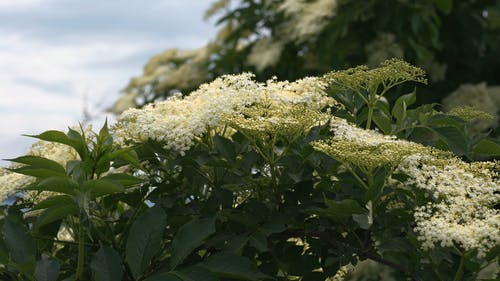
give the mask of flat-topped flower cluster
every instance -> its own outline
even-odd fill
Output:
[[[193,146],[195,139],[202,136],[211,129],[216,129],[229,123],[239,122],[239,126],[255,130],[262,130],[266,127],[280,126],[285,118],[293,118],[297,117],[291,108],[300,107],[310,113],[316,112],[335,102],[324,93],[325,84],[317,78],[306,78],[293,82],[269,80],[266,84],[255,82],[251,73],[246,73],[238,75],[227,75],[217,79],[210,83],[202,85],[198,90],[183,98],[175,97],[162,102],[151,104],[141,109],[129,109],[120,116],[114,130],[115,135],[119,141],[126,141],[143,142],[150,139],[158,141],[164,144],[165,149],[183,154]],[[249,122],[245,121],[241,113],[246,113],[255,117]],[[289,120],[290,124],[298,120]],[[268,110],[262,110],[265,106]],[[281,114],[281,119],[277,116]]]

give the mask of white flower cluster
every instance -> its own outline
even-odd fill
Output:
[[[222,76],[209,84],[205,84],[185,98],[177,97],[148,105],[141,109],[131,109],[126,111],[118,118],[118,122],[113,129],[118,142],[124,143],[128,141],[143,142],[149,139],[161,142],[166,149],[180,153],[181,155],[193,145],[196,138],[203,136],[209,129],[223,126],[225,117],[231,115],[241,109],[262,102],[275,102],[285,104],[303,104],[315,109],[320,108],[332,103],[332,99],[327,97],[323,91],[324,84],[320,83],[316,78],[307,78],[293,82],[278,82],[270,79],[266,84],[254,82],[252,74],[247,73],[243,74]]]
[[[410,176],[405,185],[426,190],[429,194],[430,202],[417,208],[414,213],[416,224],[415,230],[418,234],[424,249],[432,248],[436,245],[443,247],[459,246],[466,251],[477,249],[477,257],[484,257],[489,250],[500,244],[500,213],[494,206],[500,202],[500,181],[494,176],[495,172],[486,170],[482,167],[465,163],[457,159],[436,159],[428,155],[415,154],[406,158],[398,167],[398,171]]]
[[[318,0],[314,1],[294,0],[286,0],[280,5],[279,10],[284,12],[288,16],[292,18],[288,25],[287,33],[291,34],[292,39],[299,40],[304,40],[309,36],[319,33],[328,24],[328,20],[336,15],[338,2],[335,0]]]
[[[343,119],[333,117],[331,120],[331,130],[335,135],[329,139],[312,142],[314,149],[321,151],[346,164],[353,164],[368,173],[381,166],[392,167],[399,165],[400,161],[409,155],[421,152],[426,154],[437,153],[447,154],[444,152],[434,151],[430,148],[417,143],[404,140],[399,140],[394,136],[387,136],[373,130],[367,130],[359,128]]]

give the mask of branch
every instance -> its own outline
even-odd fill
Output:
[[[392,261],[386,259],[374,253],[368,252],[362,250],[336,240],[332,235],[325,231],[320,231],[306,232],[302,229],[289,229],[282,232],[278,234],[288,237],[307,237],[314,238],[322,240],[335,247],[340,244],[345,247],[349,248],[361,258],[369,259],[392,268],[406,275],[411,277],[411,280],[416,281],[422,281],[422,279],[413,271],[405,266]]]

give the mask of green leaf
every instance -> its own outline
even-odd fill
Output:
[[[258,251],[260,252],[264,252],[268,251],[268,244],[266,235],[260,231],[257,231],[251,235],[248,239],[248,244],[253,247]]]
[[[474,153],[489,156],[500,156],[500,145],[492,140],[484,139],[480,141],[474,146],[473,151]]]
[[[124,191],[125,189],[120,185],[112,181],[101,179],[97,179],[99,180],[93,180],[85,181],[83,185],[86,191],[90,192],[91,196],[94,197],[99,197],[115,193],[119,193]]]
[[[446,14],[447,14],[452,10],[453,6],[453,0],[435,0],[436,6],[440,11]]]
[[[448,146],[451,151],[455,154],[460,156],[467,153],[467,140],[465,136],[462,131],[455,127],[439,127],[437,128],[431,128],[431,130],[435,132]]]
[[[395,117],[398,122],[398,124],[401,124],[402,120],[406,117],[406,113],[407,107],[416,102],[416,87],[411,93],[400,96],[396,101],[392,110],[392,116]]]
[[[36,184],[28,186],[24,189],[28,190],[49,191],[60,193],[71,195],[76,195],[78,188],[78,184],[66,176],[54,176],[45,179]]]
[[[149,209],[143,214],[135,220],[130,229],[126,244],[126,260],[130,268],[134,278],[138,279],[150,264],[153,258],[160,249],[161,241],[166,225],[166,215],[162,208],[156,206]]]
[[[26,136],[35,138],[46,141],[59,143],[68,145],[69,147],[72,144],[70,140],[66,134],[60,131],[53,130],[49,130],[42,133],[38,135],[24,135]]]
[[[144,280],[145,281],[184,281],[184,280],[177,276],[178,275],[174,272],[168,272],[164,273],[161,273],[150,277]]]
[[[125,187],[129,187],[140,184],[140,183],[144,182],[144,180],[140,178],[124,173],[117,173],[115,174],[110,174],[103,177],[100,179],[103,180],[110,181],[118,184]]]
[[[325,203],[327,207],[326,209],[318,209],[322,214],[326,216],[335,220],[340,220],[351,217],[354,214],[361,214],[367,212],[357,201],[350,199],[345,199],[340,201],[330,200],[325,198]]]
[[[71,196],[65,195],[54,195],[36,204],[32,209],[33,210],[45,209],[50,207],[59,206],[63,206],[67,205],[76,204],[74,200]]]
[[[100,130],[97,138],[98,140],[98,146],[102,149],[110,148],[113,142],[113,140],[109,133],[107,119],[107,117],[103,126]]]
[[[50,259],[43,259],[39,261],[37,261],[35,270],[34,275],[36,281],[56,281],[59,275],[60,266],[58,262],[54,260]]]
[[[195,249],[202,244],[203,241],[215,232],[215,218],[209,218],[201,219],[195,218],[182,226],[177,233],[174,238],[172,242],[172,254],[170,262],[172,269],[178,265]]]
[[[202,267],[195,265],[178,271],[174,271],[162,273],[153,276],[149,278],[145,279],[145,281],[219,281],[219,279],[212,273],[206,269]]]
[[[8,262],[9,257],[7,248],[4,241],[3,240],[1,236],[0,237],[0,264],[7,264]]]
[[[219,281],[219,279],[212,273],[206,269],[200,266],[195,265],[181,270],[176,274],[184,281]]]
[[[35,242],[29,234],[27,228],[23,224],[7,219],[4,224],[2,230],[4,238],[5,243],[9,251],[10,256],[13,262],[18,263],[33,262],[33,270],[35,258],[36,248]]]
[[[214,273],[220,277],[225,278],[230,278],[242,280],[248,280],[273,279],[268,276],[262,273],[252,261],[245,257],[228,252],[221,252],[208,257],[205,261],[200,264],[203,267]]]
[[[223,157],[230,161],[236,158],[236,153],[233,142],[228,139],[218,135],[215,135],[213,139],[216,147],[217,149]]]
[[[249,239],[248,235],[241,235],[233,237],[230,240],[229,239],[223,249],[225,251],[232,252],[236,254],[241,255],[242,252]]]
[[[52,160],[43,157],[35,156],[23,156],[13,159],[7,159],[7,161],[9,161],[24,164],[31,168],[32,169],[43,169],[47,170],[52,171],[58,174],[65,175],[65,170],[63,166],[56,162]]]
[[[392,125],[391,118],[384,113],[384,112],[379,110],[375,110],[372,115],[372,119],[379,129],[381,129],[384,134],[388,134],[390,133],[392,129]]]
[[[60,220],[67,217],[71,215],[76,215],[79,213],[79,209],[77,205],[73,202],[72,204],[68,205],[57,205],[46,209],[38,216],[33,228],[36,231],[41,227],[55,221]]]
[[[92,259],[90,267],[95,281],[109,281],[122,280],[123,274],[123,270],[120,255],[112,248],[108,246],[103,245],[95,254]]]
[[[29,166],[25,166],[23,167],[12,169],[8,169],[8,170],[21,174],[31,176],[42,179],[58,176],[65,176],[65,174],[62,174],[58,172],[56,172],[52,170],[41,168],[36,168]]]

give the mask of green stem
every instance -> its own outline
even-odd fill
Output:
[[[363,187],[368,190],[369,188],[369,187],[357,174],[350,166],[346,164],[346,166],[349,171],[354,177],[362,186]]]
[[[458,281],[462,279],[463,270],[464,262],[464,255],[461,255],[461,257],[458,269],[457,270],[455,276],[453,280],[456,281]]]
[[[84,262],[85,252],[85,234],[84,227],[81,221],[80,220],[79,225],[78,236],[79,234],[78,241],[78,257],[76,273],[76,280],[79,281],[83,281]]]
[[[373,114],[373,109],[374,109],[372,105],[370,104],[368,104],[368,114],[367,118],[366,129],[370,129],[371,125],[372,118]]]

